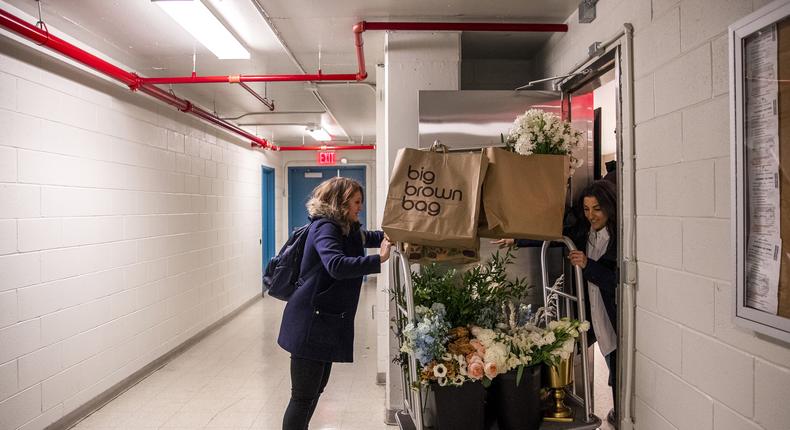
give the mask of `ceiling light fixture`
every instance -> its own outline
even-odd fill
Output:
[[[250,59],[250,54],[236,38],[200,0],[151,0],[170,16],[183,28],[187,31],[220,59]]]
[[[306,129],[307,133],[311,135],[312,138],[318,141],[329,141],[332,139],[330,135],[326,130],[321,127],[311,127],[307,126]]]

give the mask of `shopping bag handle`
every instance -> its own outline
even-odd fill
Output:
[[[439,152],[448,153],[449,151],[447,146],[443,144],[437,139],[433,143],[430,148],[430,151],[435,152]]]

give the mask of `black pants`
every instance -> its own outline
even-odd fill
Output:
[[[307,430],[310,420],[317,405],[319,398],[329,379],[332,363],[298,358],[292,356],[290,368],[291,378],[291,397],[283,419],[283,430]]]
[[[616,412],[617,408],[617,392],[616,394],[617,387],[616,383],[617,363],[617,350],[613,350],[609,355],[605,356],[605,361],[609,369],[609,373],[608,384],[611,387],[613,399],[613,406]]]

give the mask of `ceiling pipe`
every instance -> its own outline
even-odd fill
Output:
[[[237,83],[244,89],[255,97],[271,111],[275,111],[275,104],[273,99],[271,101],[257,93],[257,92],[243,82]]]
[[[249,116],[260,115],[305,115],[309,114],[311,115],[315,114],[319,115],[327,112],[324,110],[311,110],[309,111],[267,111],[251,112],[245,113],[235,117],[223,117],[220,119],[227,120],[238,120],[245,117]]]
[[[184,84],[217,83],[262,82],[327,81],[353,81],[360,82],[367,78],[365,63],[362,33],[369,30],[384,30],[433,31],[462,31],[485,32],[567,32],[568,25],[564,24],[508,23],[482,23],[410,22],[373,22],[361,21],[353,26],[358,66],[357,74],[325,74],[319,69],[316,74],[258,75],[197,76],[193,72],[192,76],[141,78],[142,82],[149,84]]]
[[[354,26],[355,33],[370,30],[413,31],[459,31],[482,32],[567,32],[568,26],[564,24],[528,23],[486,23],[464,22],[453,23],[451,22],[372,22],[362,21]],[[361,26],[358,31],[357,26]]]
[[[281,151],[288,150],[304,150],[305,147],[282,147],[272,144],[266,140],[250,133],[233,124],[226,121],[185,99],[181,99],[173,94],[153,85],[145,83],[137,74],[124,70],[84,50],[51,34],[48,30],[43,30],[0,8],[0,26],[5,28],[38,44],[43,45],[59,53],[118,81],[129,87],[133,91],[139,91],[177,108],[182,112],[189,113],[207,122],[250,140],[252,147]],[[338,147],[321,146],[312,148],[329,150],[334,149],[376,149],[372,144],[364,146]]]
[[[276,39],[292,62],[301,73],[302,74],[307,74],[307,72],[295,56],[293,52],[286,43],[282,35],[274,23],[272,18],[262,5],[260,0],[251,0],[251,2],[255,7],[261,17],[274,34]],[[342,132],[348,142],[352,142],[352,140],[348,134],[333,114],[327,103],[324,101],[319,91],[315,88],[312,92],[317,101]]]
[[[351,81],[356,80],[357,76],[353,74],[324,74],[319,70],[317,74],[274,75],[238,75],[216,76],[200,76],[194,75],[190,76],[141,78],[141,81],[147,84],[189,84],[212,83],[233,83],[256,82],[286,82],[309,81]]]
[[[292,146],[280,147],[280,150],[286,149],[295,151],[302,150],[318,151],[341,150],[357,150],[361,149],[370,150],[375,150],[375,145],[356,145],[334,146],[320,145],[322,146]]]

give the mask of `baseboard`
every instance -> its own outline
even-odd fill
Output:
[[[385,412],[385,424],[390,425],[398,425],[398,422],[396,418],[396,414],[402,410],[398,409],[386,409]]]
[[[123,380],[98,395],[73,411],[46,427],[45,430],[67,429],[72,427],[159,369],[177,357],[189,348],[200,341],[235,317],[244,310],[262,298],[257,295],[240,306],[235,310],[207,327]]]

